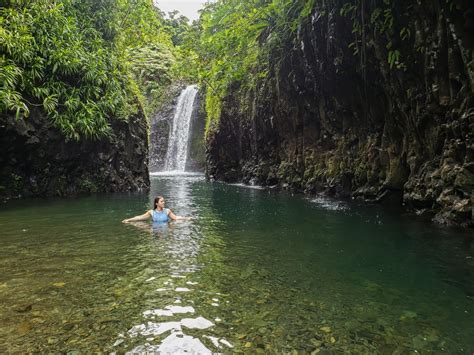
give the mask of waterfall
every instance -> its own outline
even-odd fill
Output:
[[[166,155],[165,168],[166,171],[171,171],[184,172],[188,153],[189,128],[195,99],[198,90],[196,85],[189,85],[181,93],[179,97],[170,132],[168,143],[168,147]]]

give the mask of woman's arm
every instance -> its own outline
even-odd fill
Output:
[[[179,216],[175,215],[170,209],[168,215],[172,220],[191,220],[192,218],[193,217],[189,217]]]
[[[123,220],[122,223],[127,223],[137,221],[141,221],[149,219],[152,216],[151,211],[150,209],[149,211],[148,211],[142,215],[136,216],[132,218],[126,219]]]

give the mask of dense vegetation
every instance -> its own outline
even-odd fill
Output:
[[[83,137],[96,138],[107,135],[110,131],[110,119],[125,120],[140,109],[150,114],[158,102],[165,86],[171,81],[174,61],[172,37],[164,22],[162,13],[154,7],[151,0],[9,0],[0,5],[0,112],[11,112],[19,119],[28,116],[33,107],[40,108],[68,138],[78,140]]]
[[[201,82],[206,89],[207,128],[218,119],[222,101],[231,85],[237,84],[244,88],[254,87],[257,80],[266,77],[268,73],[269,53],[273,50],[280,50],[283,42],[296,31],[301,20],[309,15],[315,4],[315,0],[274,0],[270,1],[260,0],[252,0],[243,2],[238,0],[222,0],[207,4],[201,15],[201,31],[198,50],[200,67],[199,73]]]
[[[208,3],[202,11],[200,20],[191,25],[185,17],[174,11],[167,17],[148,0],[54,0],[10,0],[0,7],[0,80],[0,112],[12,112],[17,119],[28,116],[32,107],[39,107],[67,137],[78,140],[82,137],[97,138],[109,134],[111,119],[126,119],[141,107],[147,115],[153,113],[163,98],[167,85],[178,78],[190,81],[198,80],[205,89],[208,124],[219,116],[221,102],[231,84],[236,82],[251,88],[258,79],[267,76],[269,49],[278,47],[285,37],[296,30],[300,19],[309,15],[315,0],[275,0],[271,1],[255,0],[243,2],[235,0]]]
[[[148,0],[54,0],[10,0],[0,7],[0,111],[15,113],[16,117],[27,117],[32,106],[39,106],[69,138],[98,137],[109,133],[109,119],[126,119],[141,106],[148,115],[154,112],[163,98],[166,86],[178,78],[190,81],[199,81],[205,91],[208,130],[211,122],[216,122],[219,116],[222,102],[231,85],[239,85],[243,90],[256,87],[256,82],[267,77],[269,71],[270,53],[276,58],[284,58],[283,44],[295,36],[298,26],[312,14],[319,5],[315,0],[221,0],[207,3],[201,12],[200,20],[190,24],[186,18],[175,11],[166,16]],[[351,18],[354,39],[349,45],[354,55],[360,59],[360,70],[364,73],[366,64],[367,34],[384,38],[387,62],[391,70],[406,70],[410,52],[403,53],[402,47],[423,51],[417,44],[413,23],[409,23],[410,13],[417,5],[404,6],[400,1],[392,0],[371,1],[340,1],[338,16]],[[456,6],[449,0],[442,2],[447,11],[456,11]],[[328,16],[323,10],[316,16]]]

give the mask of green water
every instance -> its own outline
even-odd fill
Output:
[[[472,353],[474,349],[474,251],[469,232],[436,227],[412,217],[381,212],[379,207],[358,206],[278,192],[205,182],[202,176],[153,178],[151,193],[115,194],[67,199],[10,201],[0,208],[0,352],[70,352],[183,351],[187,349],[216,352],[276,353],[296,351],[306,354],[319,349],[338,353]],[[149,209],[154,194],[161,194],[176,214],[197,216],[196,220],[174,222],[161,227],[149,224],[125,225],[119,221]],[[187,313],[177,313],[170,306],[187,307]],[[201,321],[200,329],[196,328],[196,319]]]

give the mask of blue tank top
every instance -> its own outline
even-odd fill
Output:
[[[168,217],[169,209],[162,209],[164,210],[160,212],[155,210],[152,211],[152,216],[153,222],[168,222],[169,218]]]

